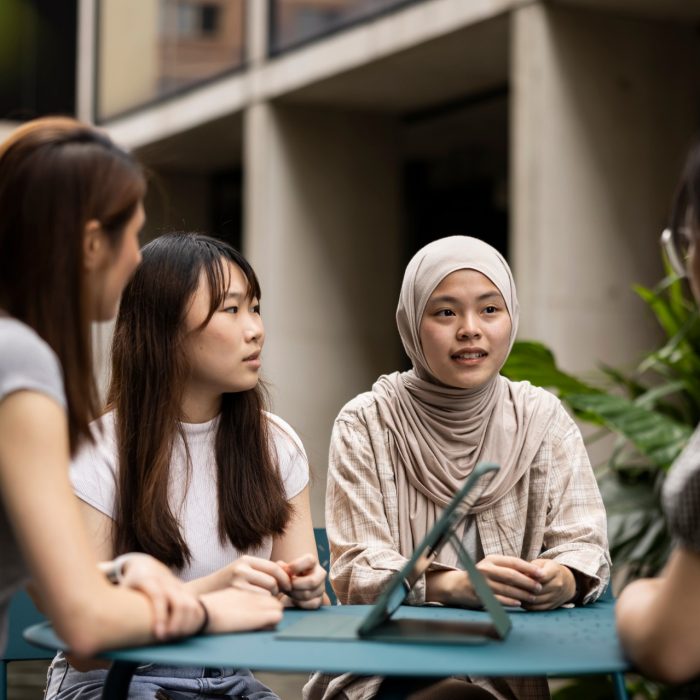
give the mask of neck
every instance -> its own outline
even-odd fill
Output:
[[[221,407],[221,393],[214,394],[203,389],[199,389],[192,387],[185,389],[181,404],[181,421],[189,423],[202,423],[210,421],[219,414]]]

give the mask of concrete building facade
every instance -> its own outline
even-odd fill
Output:
[[[100,122],[116,140],[134,150],[155,175],[147,207],[149,236],[170,229],[198,229],[225,236],[243,248],[261,278],[267,339],[263,370],[272,392],[274,409],[299,431],[312,463],[314,521],[322,525],[327,450],[333,419],[346,400],[369,388],[379,374],[406,366],[393,316],[403,268],[415,249],[433,238],[458,232],[483,237],[505,252],[515,272],[521,307],[520,337],[547,342],[567,371],[586,372],[599,363],[631,363],[654,340],[656,329],[632,291],[633,283],[653,284],[662,275],[658,239],[685,151],[700,124],[700,4],[695,0],[334,0],[249,0],[244,2],[77,0],[76,114],[82,119]],[[207,48],[207,35],[218,22],[227,32]],[[295,42],[294,18],[303,17]],[[171,41],[179,30],[184,44]]]

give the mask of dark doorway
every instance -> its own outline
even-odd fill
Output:
[[[241,250],[242,240],[243,206],[243,179],[241,167],[218,172],[211,177],[211,218],[210,225],[211,235],[226,241],[238,250]]]
[[[403,259],[404,265],[419,248],[435,239],[451,235],[469,235],[487,241],[508,258],[508,91],[504,86],[448,104],[403,116],[403,147],[404,159],[403,182],[405,229]]]

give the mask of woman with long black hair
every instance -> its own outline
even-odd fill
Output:
[[[251,265],[231,246],[202,234],[166,234],[144,247],[142,261],[123,294],[114,334],[109,410],[94,427],[95,443],[76,456],[70,474],[100,556],[109,557],[133,550],[146,552],[173,568],[197,596],[229,587],[258,592],[262,597],[283,596],[287,603],[310,609],[322,604],[325,574],[317,559],[308,499],[308,466],[302,445],[289,424],[265,410],[265,395],[260,381],[261,357],[265,336],[260,310],[261,289]],[[246,670],[227,668],[211,671],[153,666],[136,673],[130,687],[130,698],[151,698],[159,689],[169,694],[204,692],[226,697],[277,698]],[[61,655],[53,663],[47,698],[99,697],[105,670],[77,671]]]

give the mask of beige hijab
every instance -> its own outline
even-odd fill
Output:
[[[408,556],[480,460],[501,464],[501,469],[482,492],[471,512],[479,512],[489,508],[508,492],[528,470],[544,438],[557,403],[553,396],[524,382],[512,382],[498,374],[481,387],[468,390],[439,385],[431,372],[421,346],[419,332],[422,315],[431,294],[445,277],[456,270],[473,269],[485,274],[500,291],[511,319],[510,350],[517,334],[519,309],[513,277],[507,262],[494,248],[476,238],[454,236],[438,240],[422,248],[408,264],[403,280],[396,318],[403,345],[413,364],[412,371],[381,376],[373,387],[381,420],[388,430],[398,498],[401,554]]]

